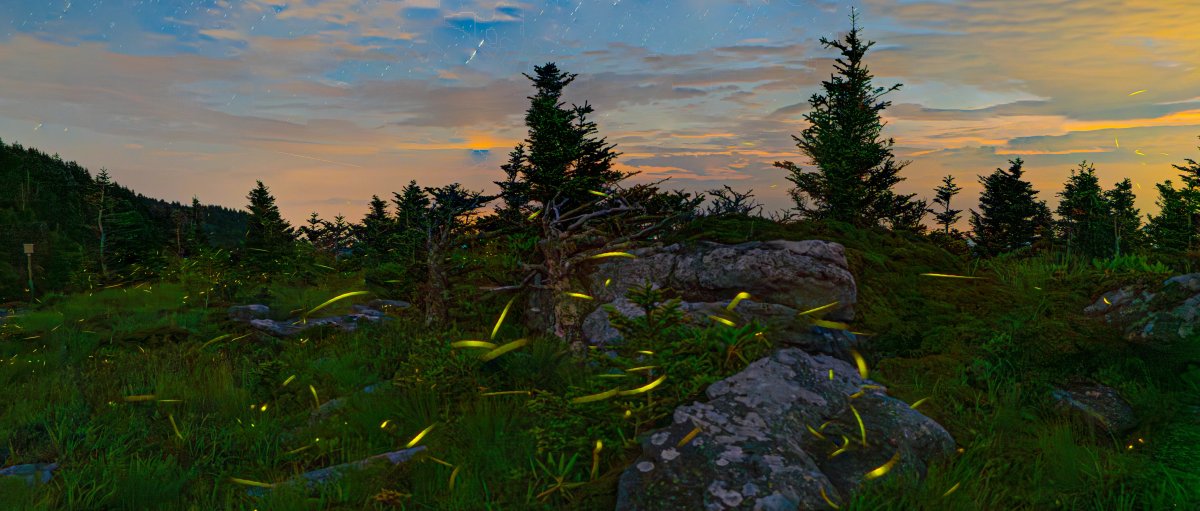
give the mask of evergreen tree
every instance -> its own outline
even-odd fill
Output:
[[[323,222],[323,229],[326,234],[326,247],[336,256],[354,245],[354,227],[350,223],[346,222],[344,215],[339,214],[334,217],[334,222]]]
[[[1056,211],[1059,219],[1056,223],[1056,229],[1059,237],[1066,243],[1068,255],[1077,255],[1087,260],[1094,258],[1106,258],[1112,255],[1114,246],[1113,231],[1113,215],[1100,185],[1093,166],[1084,161],[1079,165],[1078,169],[1073,169],[1061,192],[1057,194],[1061,199]]]
[[[939,211],[932,209],[927,210],[935,215],[936,223],[942,226],[944,234],[949,235],[951,227],[954,224],[960,219],[962,210],[951,209],[951,202],[954,196],[958,194],[961,190],[954,182],[953,176],[947,174],[942,181],[942,185],[935,189],[935,197],[932,202],[943,209]]]
[[[427,272],[426,287],[421,295],[425,306],[425,325],[429,326],[435,322],[442,323],[448,319],[448,305],[450,297],[449,275],[446,260],[451,252],[463,242],[470,225],[466,217],[498,196],[485,196],[478,192],[467,192],[456,183],[445,187],[424,189],[433,197],[432,205],[421,219],[425,234],[424,256]]]
[[[356,230],[356,238],[368,254],[382,254],[387,252],[387,246],[394,222],[387,209],[387,203],[374,194],[369,204],[369,211],[363,219],[362,224]]]
[[[306,241],[318,250],[325,250],[324,243],[324,222],[319,218],[319,214],[314,211],[306,221],[306,225],[299,227],[299,233],[303,238]]]
[[[245,251],[243,259],[251,270],[268,273],[279,270],[285,257],[292,255],[294,236],[294,230],[287,221],[283,219],[273,197],[262,181],[257,181],[257,187],[251,190],[247,197],[250,202],[248,208],[250,215],[243,247]]]
[[[870,71],[863,65],[863,56],[874,43],[860,40],[855,11],[851,16],[852,27],[844,42],[820,39],[822,45],[839,49],[845,59],[839,58],[835,66],[840,74],[822,83],[826,94],[815,94],[808,100],[813,110],[804,116],[811,124],[799,137],[793,136],[798,148],[817,165],[817,172],[805,173],[791,161],[775,162],[775,166],[792,172],[787,178],[797,186],[789,192],[800,211],[809,218],[834,220],[861,226],[875,226],[885,222],[894,228],[912,228],[925,213],[925,202],[912,200],[915,194],[901,195],[893,191],[894,185],[903,180],[898,174],[909,162],[896,163],[891,152],[895,139],[879,140],[883,125],[880,114],[891,102],[876,102],[882,95],[900,89],[901,83],[888,89],[872,88]]]
[[[1050,212],[1044,201],[1036,201],[1036,192],[1030,183],[1021,179],[1024,173],[1022,169],[1023,162],[1019,157],[1010,161],[1011,165],[1007,171],[997,168],[995,172],[985,177],[978,176],[983,189],[980,199],[980,212],[971,210],[970,224],[973,231],[971,237],[977,252],[983,255],[995,255],[1031,245],[1035,242],[1048,237],[1051,220]]]
[[[188,211],[190,218],[190,231],[188,235],[191,244],[198,249],[207,248],[209,245],[208,233],[205,229],[206,214],[203,206],[195,195],[192,201],[192,205]]]
[[[1185,160],[1188,164],[1187,166],[1173,165],[1173,167],[1183,172],[1180,176],[1182,183],[1182,187],[1180,191],[1181,199],[1188,213],[1186,214],[1189,236],[1188,244],[1186,249],[1189,254],[1194,253],[1200,246],[1200,207],[1200,164],[1190,158]]]
[[[493,291],[525,289],[530,279],[536,279],[530,287],[537,290],[531,298],[530,308],[549,313],[548,323],[543,323],[544,315],[526,316],[531,330],[548,330],[577,348],[581,347],[582,303],[566,294],[574,291],[573,273],[594,251],[622,250],[634,240],[642,238],[691,214],[698,203],[662,215],[652,214],[646,205],[632,201],[635,194],[618,192],[615,188],[618,182],[637,173],[626,174],[613,169],[612,163],[618,155],[604,139],[596,137],[597,125],[586,117],[594,111],[587,103],[567,109],[559,101],[563,90],[577,75],[561,72],[553,62],[534,68],[536,76],[525,75],[536,89],[525,118],[529,137],[511,153],[509,163],[503,167],[510,179],[499,183],[506,206],[484,221],[492,230],[475,238],[493,236],[503,232],[520,234],[535,233],[538,240],[532,264],[520,263],[522,269],[531,270],[518,285],[489,288]],[[609,228],[615,224],[651,224],[627,235],[614,235]],[[618,220],[614,216],[638,214],[633,218]],[[533,222],[537,228],[524,227],[524,222]],[[648,188],[639,188],[637,193],[646,193]]]
[[[1112,228],[1113,250],[1114,256],[1119,256],[1124,253],[1130,253],[1142,248],[1145,244],[1140,212],[1134,205],[1135,196],[1132,191],[1132,182],[1128,177],[1120,182],[1116,183],[1113,188],[1105,192],[1105,198],[1111,210],[1112,218]]]
[[[1189,247],[1194,245],[1197,239],[1197,234],[1194,226],[1191,222],[1192,209],[1187,202],[1187,198],[1184,190],[1176,190],[1170,179],[1156,185],[1160,196],[1156,202],[1160,209],[1158,216],[1152,216],[1145,230],[1150,242],[1157,251],[1182,253],[1187,251]]]

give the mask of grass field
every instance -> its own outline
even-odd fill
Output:
[[[488,340],[510,296],[477,296],[468,285],[455,289],[455,321],[446,327],[426,329],[417,310],[402,311],[396,321],[347,333],[325,330],[285,341],[263,336],[224,318],[229,304],[254,302],[249,295],[227,301],[197,299],[193,283],[166,281],[57,297],[5,324],[0,342],[0,430],[2,465],[59,462],[52,483],[30,487],[16,478],[0,478],[0,507],[7,509],[519,509],[614,509],[618,474],[639,454],[636,435],[665,424],[673,408],[697,398],[707,384],[739,371],[744,363],[728,364],[720,348],[745,343],[744,331],[719,324],[670,328],[648,338],[633,338],[613,360],[596,353],[576,360],[558,340],[522,331],[518,300],[492,341],[499,344],[529,337],[531,344],[484,363],[480,349],[451,349],[454,340]],[[962,451],[932,466],[924,482],[898,472],[870,482],[842,510],[963,509],[1010,510],[1083,509],[1123,510],[1196,509],[1200,502],[1200,371],[1185,372],[1187,360],[1200,361],[1200,340],[1167,352],[1129,345],[1113,329],[1080,313],[1101,292],[1128,281],[1162,281],[1161,274],[1103,271],[1046,257],[969,262],[925,241],[900,235],[773,224],[762,220],[698,223],[676,237],[737,243],[749,239],[830,239],[844,244],[859,287],[856,330],[870,333],[872,376],[905,402],[930,397],[919,409],[949,429]],[[1099,436],[1053,410],[1049,385],[1077,376],[1094,378],[1123,392],[1143,422],[1128,439]],[[371,466],[312,492],[280,485],[263,497],[249,497],[245,481],[276,484],[300,473],[401,449],[429,426],[416,460],[399,465]],[[279,317],[363,287],[363,272],[328,272],[311,286],[280,280],[272,284],[272,308]],[[645,384],[664,373],[669,379],[652,392],[582,404],[571,403],[575,397]],[[345,404],[320,421],[309,420],[317,406],[337,397]],[[340,313],[367,295],[340,301],[317,315]],[[976,276],[976,281],[922,277],[926,271]],[[657,364],[659,372],[624,373],[618,370]],[[746,350],[761,357],[765,346]]]

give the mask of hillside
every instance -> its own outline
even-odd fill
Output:
[[[51,156],[36,149],[0,142],[0,184],[0,221],[0,303],[16,300],[28,300],[26,259],[22,244],[35,244],[33,276],[35,291],[48,292],[87,288],[88,276],[98,271],[100,190],[93,173],[74,162],[63,161],[57,154]],[[132,268],[161,265],[163,255],[176,251],[175,215],[189,209],[178,203],[148,198],[116,183],[107,187],[104,199],[106,216],[103,220],[110,241],[106,256],[114,274],[124,273]],[[235,246],[244,233],[246,213],[217,206],[202,206],[203,227],[212,246],[229,248]],[[91,279],[91,285],[99,284],[99,279]]]

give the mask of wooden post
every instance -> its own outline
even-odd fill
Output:
[[[34,244],[30,243],[24,243],[24,252],[27,257],[28,287],[31,302],[34,293],[32,271],[32,255],[34,252]]]

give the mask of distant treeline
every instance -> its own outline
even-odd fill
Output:
[[[218,206],[201,205],[197,208],[146,197],[109,180],[104,169],[95,177],[77,163],[64,161],[56,154],[52,156],[35,149],[0,141],[0,302],[27,299],[27,270],[23,244],[34,243],[33,267],[34,289],[38,291],[57,291],[100,284],[101,265],[108,274],[115,276],[154,266],[173,254],[187,254],[196,250],[201,239],[208,245],[231,248],[236,246],[244,234],[247,213]],[[186,230],[191,236],[176,236]],[[103,231],[103,256],[100,240]]]

